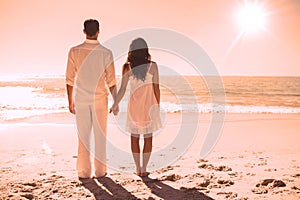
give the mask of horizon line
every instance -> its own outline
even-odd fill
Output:
[[[33,78],[38,77],[43,77],[47,78],[56,77],[63,77],[66,75],[64,74],[35,74],[31,73],[27,74],[11,73],[2,73],[1,75],[0,73],[0,77],[29,77]],[[266,74],[256,75],[235,74],[229,74],[227,75],[219,75],[221,77],[300,77],[300,75],[270,75]],[[184,76],[205,77],[203,76],[210,77],[208,76],[214,77],[219,76],[217,75],[207,75],[189,74],[172,75],[164,74],[159,75],[163,77],[166,76],[180,76],[180,75]],[[123,75],[116,74],[116,77],[120,77]]]

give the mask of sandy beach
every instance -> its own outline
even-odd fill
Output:
[[[140,1],[136,0],[114,1],[94,0],[90,1],[0,0],[0,24],[2,29],[0,41],[0,200],[195,200],[300,200],[300,0],[240,0]],[[117,116],[108,113],[107,134],[104,143],[102,135],[90,139],[85,131],[91,128],[104,134],[105,114],[111,108]],[[149,132],[156,131],[150,138],[144,139],[142,135],[139,141],[131,136],[126,130],[149,136]],[[75,117],[72,113],[77,114],[78,131],[84,140],[78,139]],[[90,160],[86,156],[84,147],[91,151]],[[132,151],[141,154],[140,165],[136,154],[132,155]],[[106,176],[95,178],[94,174]],[[100,127],[95,123],[101,119]],[[104,161],[108,169],[105,173]]]
[[[37,116],[32,118],[4,123],[0,124],[0,150],[1,154],[0,171],[0,199],[204,199],[300,199],[300,193],[300,114],[226,114],[223,130],[217,143],[208,156],[200,159],[199,154],[203,140],[210,123],[210,114],[200,114],[199,128],[197,136],[187,151],[176,161],[154,171],[146,178],[141,178],[133,174],[133,161],[121,162],[119,166],[108,166],[108,175],[102,178],[78,180],[76,172],[77,135],[72,116],[66,113]],[[110,116],[108,128],[108,140],[129,153],[129,139],[127,135],[121,133],[113,122],[114,117]],[[178,113],[166,115],[169,124],[174,124],[169,130],[176,130],[161,133],[154,137],[154,151],[169,143],[176,132],[177,120]]]

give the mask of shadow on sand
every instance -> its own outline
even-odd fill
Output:
[[[100,177],[102,178],[92,179],[80,179],[81,183],[82,181],[82,186],[89,190],[94,196],[96,200],[114,200],[119,199],[134,200],[139,199],[130,193],[120,185],[113,181],[111,178],[107,177]]]
[[[138,198],[129,192],[110,178],[108,177],[103,177],[95,179],[80,179],[82,186],[89,190],[94,196],[96,200],[114,200],[118,199],[127,200],[137,200]],[[162,199],[167,200],[182,200],[186,199],[209,200],[214,200],[210,197],[201,192],[196,189],[188,189],[186,188],[176,189],[156,179],[152,179],[148,177],[142,177],[142,180],[147,187],[151,190],[152,194]],[[149,199],[153,199],[151,196]]]
[[[176,189],[168,185],[163,183],[160,181],[156,179],[152,179],[148,177],[142,177],[142,179],[146,186],[150,189],[152,193],[160,198],[167,200],[179,200],[188,199],[207,200],[212,200],[214,199],[200,192],[196,189],[185,189],[187,188],[181,189]]]

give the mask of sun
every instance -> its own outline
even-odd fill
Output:
[[[263,8],[262,5],[258,5],[257,3],[249,4],[251,3],[245,3],[238,14],[237,18],[239,23],[239,24],[243,30],[243,32],[254,32],[259,30],[264,29],[265,24],[266,20],[266,13]]]
[[[274,13],[279,12],[276,10],[271,10],[267,11],[264,9],[265,3],[264,5],[262,1],[256,0],[244,0],[241,7],[239,7],[236,18],[241,28],[241,29],[237,35],[234,40],[228,48],[223,58],[227,58],[228,56],[235,47],[239,42],[241,39],[248,35],[250,32],[252,36],[253,33],[259,33],[259,31],[262,31],[268,34],[272,34],[270,30],[266,27],[266,21],[270,19],[270,16]]]

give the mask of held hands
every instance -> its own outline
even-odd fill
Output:
[[[119,105],[114,103],[110,109],[109,113],[113,112],[114,115],[117,115],[119,112]]]
[[[113,105],[110,109],[109,113],[113,112],[114,115],[117,115],[119,111],[119,106],[115,104],[113,104]],[[69,103],[69,109],[70,113],[75,114],[75,108],[74,103],[70,102],[72,103]]]

